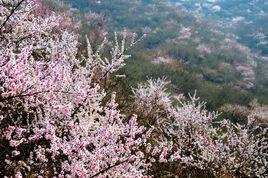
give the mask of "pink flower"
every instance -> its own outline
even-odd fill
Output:
[[[4,92],[6,93],[2,93],[1,96],[4,98],[8,98],[10,95],[10,93]]]
[[[79,97],[76,98],[75,101],[76,104],[82,104],[84,102],[84,98],[79,96]]]
[[[10,126],[7,132],[6,133],[6,138],[7,140],[11,140],[11,136],[15,129],[15,127],[14,126]]]
[[[20,173],[22,172],[17,172],[15,176],[15,178],[23,178],[22,174]]]
[[[128,162],[134,162],[136,160],[136,156],[132,155],[128,160],[130,161]]]
[[[19,137],[23,136],[21,135],[27,130],[20,128],[18,128],[16,131],[16,135]]]
[[[162,149],[157,148],[159,147],[154,147],[153,151],[152,152],[153,157],[154,156],[162,151],[160,150]]]
[[[9,144],[10,144],[11,147],[17,147],[24,141],[22,140],[18,141],[16,140],[10,140]]]
[[[16,156],[20,155],[20,152],[15,150],[13,151],[12,152],[12,157],[16,157]]]

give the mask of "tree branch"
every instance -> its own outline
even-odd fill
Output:
[[[103,170],[90,177],[91,178],[92,178],[96,177],[105,172],[106,172],[111,169],[126,162],[129,160],[125,160],[125,161],[118,162],[111,166],[110,166]]]
[[[3,23],[0,28],[0,32],[1,32],[3,28],[6,24],[10,18],[15,12],[19,7],[25,0],[21,0],[11,11],[9,15],[8,15],[6,19]]]
[[[47,91],[38,91],[33,93],[23,94],[22,93],[17,95],[11,96],[4,98],[0,98],[0,102],[6,101],[7,100],[19,98],[29,97],[44,93],[48,93],[51,92],[50,90],[45,90]],[[56,90],[52,91],[53,92],[55,93],[56,92],[61,92],[65,94],[77,95],[80,93],[74,93],[66,91]]]

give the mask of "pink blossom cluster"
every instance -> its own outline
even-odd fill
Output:
[[[148,159],[141,150],[146,149],[150,131],[144,127],[138,126],[136,115],[126,119],[117,108],[115,92],[110,96],[105,93],[100,84],[108,75],[122,67],[129,56],[124,54],[125,50],[125,35],[120,44],[116,34],[114,46],[111,50],[111,59],[103,58],[101,53],[106,41],[94,53],[89,42],[87,54],[77,59],[77,36],[64,30],[60,32],[53,30],[59,26],[60,20],[55,15],[45,16],[35,14],[36,2],[32,1],[4,1],[8,4],[1,6],[0,11],[1,16],[0,21],[2,25],[0,33],[1,38],[0,47],[0,143],[1,150],[0,157],[0,177],[24,177],[28,176],[41,177],[141,177],[146,177],[149,164]],[[110,101],[106,103],[106,97],[111,97]],[[9,9],[10,4],[17,9]]]

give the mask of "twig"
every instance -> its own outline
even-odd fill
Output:
[[[8,15],[6,19],[3,23],[0,28],[0,32],[1,32],[3,28],[6,24],[10,18],[15,12],[19,7],[25,0],[21,0],[11,11],[9,15]]]
[[[92,178],[96,177],[105,172],[106,172],[111,169],[126,162],[129,160],[125,160],[125,161],[115,163],[114,165],[110,166],[105,169],[104,169],[101,171],[90,177],[91,178]]]

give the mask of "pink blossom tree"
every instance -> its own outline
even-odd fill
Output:
[[[105,42],[94,53],[88,41],[87,55],[81,58],[77,58],[77,36],[66,31],[54,33],[60,22],[60,17],[53,15],[42,17],[35,14],[36,2],[27,0],[15,1],[6,0],[0,8],[0,22],[1,26],[0,33],[1,40],[0,45],[0,79],[1,83],[0,92],[0,144],[1,148],[0,163],[0,177],[23,177],[28,176],[51,177],[144,177],[148,168],[147,160],[141,150],[146,147],[146,143],[150,133],[145,127],[138,126],[135,115],[130,118],[125,118],[117,108],[115,92],[109,96],[101,89],[100,84],[106,76],[122,67],[129,56],[124,54],[125,46],[125,37],[120,44],[116,35],[115,42],[110,54],[110,59],[102,57],[101,52]],[[105,102],[104,97],[111,98],[109,102]]]

